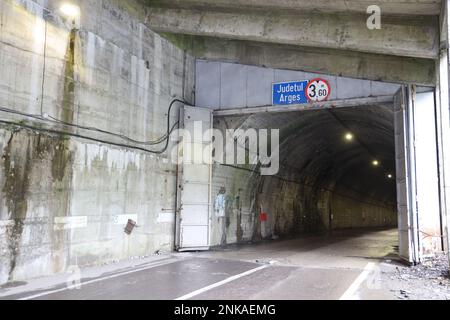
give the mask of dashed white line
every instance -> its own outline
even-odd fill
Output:
[[[224,280],[208,286],[183,296],[176,299],[174,300],[187,300],[206,292],[218,287],[222,286],[226,284],[247,276],[267,268],[270,266],[266,265],[259,267],[248,271],[228,278]]]
[[[364,270],[359,276],[352,284],[340,299],[341,300],[355,300],[359,299],[355,295],[358,290],[371,273],[372,271],[375,267],[375,263],[369,263],[365,268]]]

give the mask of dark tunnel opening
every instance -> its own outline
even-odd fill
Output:
[[[280,129],[280,170],[275,176],[261,176],[254,172],[246,175],[235,168],[225,168],[221,165],[215,165],[213,177],[214,187],[226,184],[231,201],[229,216],[233,217],[235,210],[240,208],[239,221],[228,220],[227,224],[229,241],[261,240],[270,238],[293,237],[307,235],[327,234],[338,230],[386,228],[397,228],[397,210],[395,168],[395,146],[394,113],[391,105],[359,107],[312,110],[297,112],[247,115],[216,119],[216,127],[222,129]],[[248,204],[249,224],[253,224],[252,232],[245,232],[245,217],[242,213],[246,200]],[[262,212],[269,217],[267,222],[262,222],[260,218]],[[235,204],[237,198],[245,203]],[[221,176],[227,176],[226,181],[221,180]]]

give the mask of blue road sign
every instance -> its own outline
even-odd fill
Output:
[[[272,101],[273,105],[285,105],[300,104],[304,104],[308,103],[308,99],[306,94],[306,90],[308,85],[308,81],[303,81],[299,82],[291,82],[277,83],[273,84],[273,96]]]

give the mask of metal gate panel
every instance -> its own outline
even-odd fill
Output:
[[[442,250],[442,226],[440,215],[439,181],[435,107],[435,97],[433,92],[416,92],[415,87],[405,86],[396,94],[394,103],[395,119],[395,134],[397,181],[397,192],[399,231],[399,253],[402,258],[411,263],[420,263],[424,256]]]
[[[405,260],[411,263],[416,262],[413,228],[414,222],[412,216],[411,182],[409,154],[410,155],[408,147],[410,143],[409,138],[409,106],[410,102],[408,98],[408,87],[403,86],[396,95],[394,101],[395,140],[396,158],[397,199],[398,211],[399,247],[399,255]]]
[[[187,132],[180,146],[180,160],[178,170],[177,223],[177,247],[178,251],[208,250],[210,245],[210,222],[211,200],[211,180],[212,173],[211,162],[212,154],[203,151],[211,144],[211,136],[204,134],[212,128],[212,111],[209,109],[185,106],[181,111],[180,126]]]
[[[440,212],[441,208],[440,203],[440,186],[438,166],[437,133],[436,126],[435,99],[434,92],[423,92],[416,94],[413,101],[414,105],[414,141],[416,173],[416,189],[420,250],[421,256],[432,254],[443,250],[442,241],[442,228]]]

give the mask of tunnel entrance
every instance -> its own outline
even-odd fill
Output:
[[[189,167],[184,170],[193,176],[182,181],[180,194],[191,192],[189,199],[204,198],[202,203],[184,203],[179,226],[179,250],[206,250],[211,246],[296,236],[324,234],[346,230],[380,229],[399,228],[399,256],[408,262],[417,262],[428,253],[442,250],[442,225],[440,220],[437,173],[435,121],[434,116],[434,92],[417,92],[411,87],[401,89],[391,103],[333,108],[309,109],[294,112],[264,113],[218,117],[214,118],[214,127],[225,133],[232,129],[239,129],[244,136],[249,129],[280,129],[279,170],[275,175],[262,176],[258,165],[235,166],[223,163],[213,163],[209,166]],[[235,141],[250,153],[251,149],[247,137],[234,137]],[[194,131],[195,109],[189,107],[188,127]],[[216,207],[218,197],[223,197],[223,212],[219,213]],[[202,108],[198,110],[203,118],[208,118],[211,112]],[[421,187],[416,187],[419,180]],[[208,121],[207,128],[212,126]]]
[[[333,231],[349,229],[380,228],[397,228],[396,165],[394,115],[393,104],[358,107],[345,107],[334,109],[308,110],[285,113],[270,113],[228,117],[215,119],[215,126],[223,131],[232,128],[238,128],[245,131],[251,128],[280,129],[280,171],[274,176],[260,176],[257,168],[231,166],[224,164],[215,164],[213,172],[213,197],[224,187],[228,193],[227,216],[227,239],[228,243],[316,234],[327,234]],[[223,240],[219,219],[213,216],[212,241],[220,245]]]
[[[410,263],[419,263],[427,254],[443,251],[443,228],[440,204],[439,175],[434,88],[426,88],[336,77],[323,81],[329,84],[327,100],[323,102],[281,106],[274,103],[266,93],[272,85],[288,79],[317,79],[317,75],[228,64],[197,61],[197,106],[212,113],[214,129],[219,132],[222,139],[233,142],[231,164],[227,155],[220,160],[214,159],[207,167],[210,173],[210,185],[202,191],[210,199],[207,207],[204,202],[200,215],[198,207],[194,213],[208,219],[202,226],[202,233],[192,232],[191,236],[203,239],[203,249],[223,245],[312,234],[328,234],[337,230],[383,228],[398,228],[398,256]],[[265,141],[272,146],[277,145],[277,171],[268,175],[263,172],[267,164],[260,160],[262,146],[250,130],[261,132],[278,132],[278,140]],[[178,250],[198,249],[198,246],[180,247],[184,236],[182,223],[193,217],[183,216],[184,204],[178,201]],[[244,151],[245,164],[238,163],[239,150]],[[187,182],[179,179],[180,194]],[[214,82],[217,74],[220,81]]]

